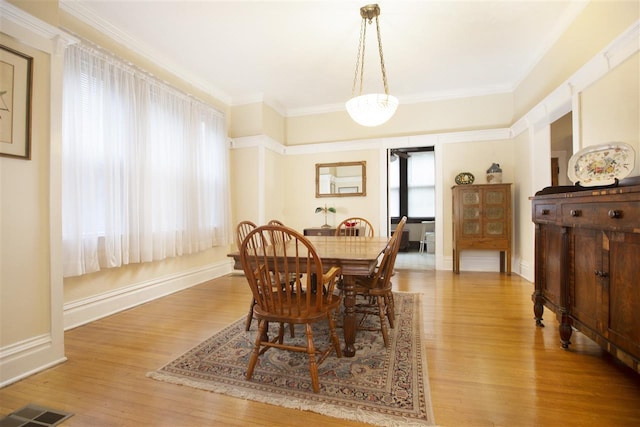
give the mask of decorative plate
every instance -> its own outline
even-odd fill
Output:
[[[616,179],[620,180],[629,175],[634,167],[635,157],[635,153],[632,147],[624,143],[618,142],[586,147],[574,154],[570,159],[568,163],[568,176],[574,184],[577,183],[581,186],[585,187],[609,185],[615,183]]]
[[[473,183],[475,179],[474,175],[469,172],[460,172],[455,178],[455,183],[459,185],[464,185]]]

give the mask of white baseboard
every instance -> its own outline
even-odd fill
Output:
[[[50,335],[44,334],[42,335],[33,337],[27,340],[9,345],[0,349],[0,388],[4,387],[43,370],[66,361],[66,358],[61,348],[56,348]]]
[[[500,272],[500,257],[498,251],[475,251],[469,250],[461,253],[460,262],[460,271],[493,272]],[[532,277],[530,266],[522,262],[519,257],[512,257],[512,273],[519,275],[528,280],[533,281],[530,277]],[[453,270],[453,256],[442,257],[442,265],[436,265],[436,269],[449,270]]]
[[[109,292],[70,302],[64,305],[64,327],[65,331],[91,322],[96,320],[156,299],[233,272],[233,262],[229,260],[198,269],[183,272],[173,275],[162,277],[156,279],[135,284]]]

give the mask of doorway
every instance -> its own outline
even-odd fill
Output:
[[[408,235],[402,240],[409,241],[401,249],[396,260],[397,268],[409,268],[427,270],[435,270],[435,207],[436,203],[435,154],[434,147],[404,147],[387,150],[388,195],[387,218],[393,231],[402,216],[407,216],[407,222],[403,234]],[[429,232],[429,246],[426,245],[425,232]]]
[[[559,186],[572,185],[567,174],[569,160],[572,155],[573,147],[572,112],[570,112],[551,123],[550,127],[551,175],[551,186]]]

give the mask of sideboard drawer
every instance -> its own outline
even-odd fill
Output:
[[[637,203],[619,202],[606,202],[602,203],[567,203],[562,205],[562,225],[585,226],[596,226],[602,229],[610,229],[614,230],[627,229],[640,229],[640,207]]]
[[[533,221],[536,222],[540,221],[549,222],[554,222],[556,219],[556,203],[550,203],[546,204],[542,203],[534,203],[534,214]]]
[[[302,233],[306,236],[331,236],[335,235],[335,228],[331,227],[332,228],[305,228]]]

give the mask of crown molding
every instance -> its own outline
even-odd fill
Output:
[[[78,39],[54,26],[47,23],[31,15],[19,8],[3,0],[0,3],[0,27],[3,33],[8,35],[23,43],[48,53],[58,54],[64,46],[77,43]]]

